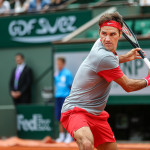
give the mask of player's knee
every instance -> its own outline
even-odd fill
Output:
[[[82,146],[84,150],[94,150],[94,145],[93,141],[86,139],[84,139],[81,143]]]
[[[90,136],[88,137],[85,135],[78,133],[80,134],[74,134],[74,136],[77,142],[81,144],[86,144],[84,143],[90,144],[88,143],[93,144],[94,144],[94,141],[92,137],[90,139]]]
[[[93,136],[91,132],[88,128],[83,128],[75,132],[74,133],[74,137],[76,140],[76,141],[80,147],[81,146],[84,150],[94,150],[94,140]]]
[[[88,138],[87,138],[84,136],[78,136],[78,138],[76,138],[76,140],[79,146],[80,145],[83,149],[84,150],[94,150],[94,141],[92,139]]]

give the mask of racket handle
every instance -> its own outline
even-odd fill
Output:
[[[149,69],[150,69],[150,61],[146,58],[145,57],[142,51],[141,50],[139,51],[138,52],[143,59]]]
[[[139,51],[138,52],[143,59],[145,58],[145,57],[142,51],[141,50]]]
[[[144,58],[144,61],[150,70],[150,61],[146,58]]]

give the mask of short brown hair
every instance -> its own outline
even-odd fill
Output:
[[[14,56],[19,56],[23,59],[24,59],[24,55],[22,53],[18,53]]]
[[[66,61],[64,57],[58,57],[57,60],[59,60],[63,62],[65,65]]]
[[[122,16],[117,12],[113,12],[115,13],[106,13],[100,17],[99,24],[99,26],[103,24],[104,22],[112,20],[117,22],[121,24],[121,27],[123,27],[123,21]]]

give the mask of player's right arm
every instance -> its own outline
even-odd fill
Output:
[[[144,79],[131,79],[126,76],[122,71],[119,66],[119,61],[118,63],[117,58],[110,53],[111,54],[108,54],[104,57],[103,58],[100,62],[97,68],[97,74],[101,77],[102,77],[108,82],[114,81],[122,87],[126,92],[130,92],[139,90],[145,88],[145,87],[150,85],[150,72],[149,70],[148,76]]]
[[[149,70],[148,76],[144,79],[130,79],[125,75],[124,75],[120,78],[113,80],[118,84],[127,92],[131,92],[139,90],[145,88],[145,87],[150,85],[150,72]]]

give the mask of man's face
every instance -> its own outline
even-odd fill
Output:
[[[120,37],[121,38],[122,33],[121,31],[119,36],[119,30],[117,28],[109,26],[104,26],[100,29],[99,34],[99,35],[101,39],[102,44],[103,44],[106,49],[111,51],[114,52],[115,52],[117,48],[117,44]]]
[[[24,59],[20,56],[19,55],[15,57],[16,63],[17,64],[19,65],[23,63],[24,61]]]
[[[62,70],[63,69],[65,65],[61,60],[57,60],[57,66],[58,70]]]

